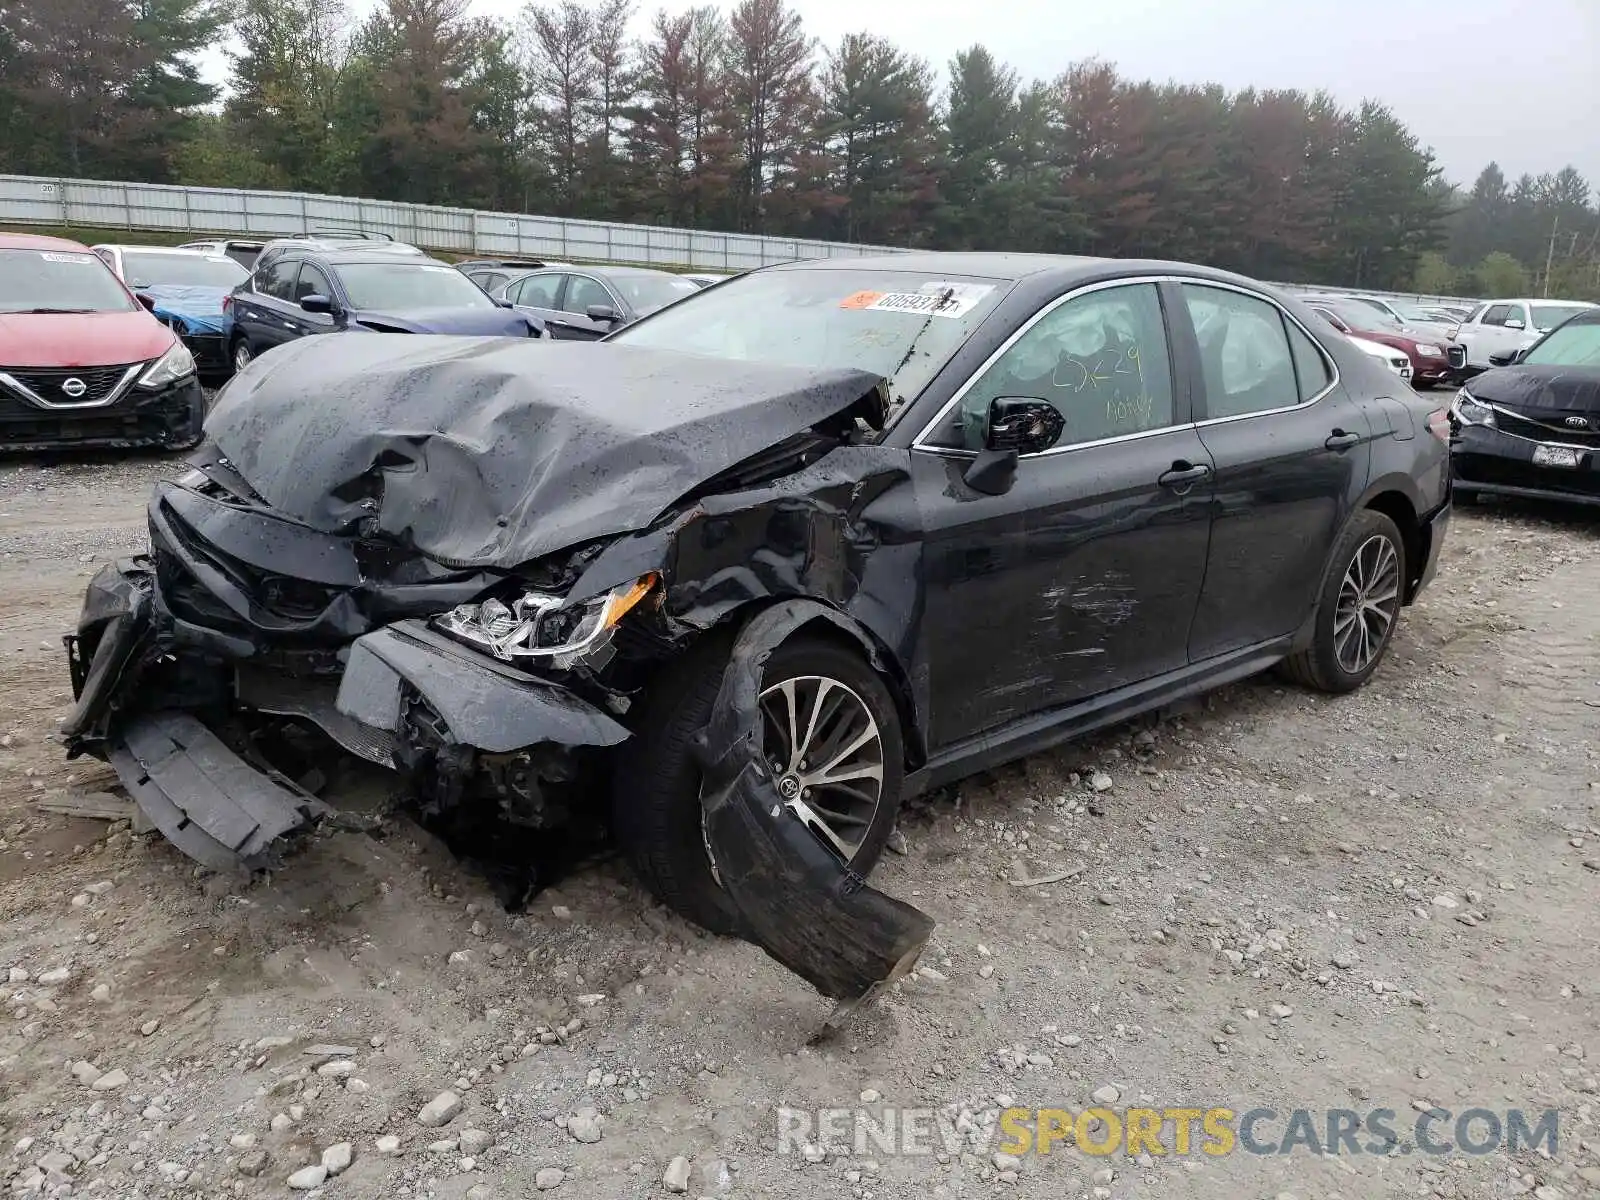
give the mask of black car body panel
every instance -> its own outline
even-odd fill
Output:
[[[485,804],[524,828],[551,829],[595,809],[593,779],[637,743],[636,700],[690,648],[726,634],[743,672],[773,649],[748,631],[814,629],[857,650],[885,682],[903,728],[907,790],[934,785],[1267,666],[1307,643],[1336,543],[1363,508],[1394,517],[1406,541],[1405,603],[1432,577],[1449,514],[1449,456],[1434,409],[1352,345],[1316,339],[1309,310],[1242,278],[1188,266],[1006,256],[908,255],[874,261],[887,293],[821,280],[827,314],[858,311],[884,293],[927,312],[894,313],[911,346],[890,352],[903,366],[963,280],[992,279],[970,329],[933,361],[912,396],[895,395],[896,368],[785,366],[649,345],[652,321],[698,319],[674,305],[602,345],[533,345],[454,338],[299,343],[237,376],[218,401],[191,478],[159,486],[150,506],[151,554],[101,571],[70,646],[77,709],[64,728],[70,752],[102,755],[140,714],[187,707],[218,726],[288,713],[310,720],[355,753],[402,771],[428,812]],[[1171,378],[1153,427],[1017,452],[997,475],[976,469],[997,450],[964,447],[964,395],[1043,317],[1079,296],[1135,286],[1157,325],[1135,349]],[[626,614],[591,649],[508,663],[434,620],[464,604],[480,615],[497,604],[514,630],[530,593],[576,615],[632,589]],[[1154,393],[1127,357],[1045,367],[1038,386],[1083,422],[1137,420]],[[718,750],[706,837],[739,837],[775,792],[749,748],[749,696],[718,716],[746,730]],[[1256,409],[1244,412],[1225,333],[1190,313],[1194,302],[1235,299],[1300,358],[1276,381],[1248,383]],[[769,952],[795,966],[771,903],[747,894],[736,905]],[[781,829],[759,849],[725,856],[750,889],[786,843]],[[849,874],[821,881],[841,919],[859,919]],[[860,272],[862,259],[777,267],[775,271]],[[746,285],[735,280],[700,294],[707,313]],[[907,946],[927,931],[900,912]]]
[[[676,499],[760,450],[829,418],[844,416],[874,397],[880,380],[863,372],[810,370],[750,363],[731,366],[683,355],[620,347],[598,354],[588,347],[416,338],[399,347],[366,338],[336,345],[307,341],[277,355],[271,370],[246,372],[220,398],[207,430],[219,449],[274,512],[330,534],[360,528],[452,565],[509,568],[565,547],[643,527]],[[336,412],[305,401],[318,393],[342,397]]]

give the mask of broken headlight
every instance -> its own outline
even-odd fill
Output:
[[[653,595],[659,581],[653,573],[580,603],[570,604],[562,597],[531,591],[508,603],[494,598],[458,606],[432,622],[440,630],[506,661],[549,659],[561,667],[606,645],[612,630],[624,615]]]

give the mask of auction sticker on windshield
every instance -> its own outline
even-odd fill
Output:
[[[98,261],[93,255],[71,254],[52,252],[41,252],[41,257],[48,262],[75,264],[90,264]]]
[[[857,307],[872,311],[888,311],[953,318],[960,318],[977,306],[988,292],[993,291],[991,286],[938,283],[929,283],[916,292],[891,292],[879,294],[868,302],[861,303],[868,294],[859,293],[847,299],[845,307]]]

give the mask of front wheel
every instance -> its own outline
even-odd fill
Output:
[[[1330,571],[1318,601],[1312,645],[1287,659],[1284,665],[1286,673],[1298,683],[1329,693],[1346,693],[1361,687],[1378,667],[1392,639],[1402,605],[1407,567],[1404,539],[1393,519],[1372,509],[1357,513],[1334,549]]]
[[[252,361],[254,356],[247,339],[241,337],[234,342],[232,350],[232,358],[234,373],[238,374],[247,368]]]
[[[763,750],[784,807],[782,818],[802,820],[841,861],[865,876],[880,857],[896,822],[903,781],[903,743],[897,710],[885,684],[860,655],[834,642],[801,636],[779,647],[766,662],[761,699]],[[719,884],[702,824],[701,773],[691,753],[691,740],[708,722],[732,648],[726,636],[712,635],[694,648],[683,662],[669,667],[647,700],[635,744],[618,767],[613,800],[614,830],[643,882],[661,900],[712,932],[733,933],[737,926],[736,914]]]

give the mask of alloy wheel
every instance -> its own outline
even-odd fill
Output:
[[[764,690],[759,698],[763,727],[763,751],[785,809],[803,822],[846,865],[861,849],[882,802],[884,759],[882,733],[869,705],[854,689],[835,679],[822,676],[803,676],[784,680]]]
[[[1349,675],[1356,675],[1367,669],[1381,652],[1398,613],[1400,598],[1399,557],[1391,538],[1376,534],[1363,541],[1354,554],[1342,580],[1335,609],[1333,632],[1335,657],[1339,667]]]
[[[235,372],[242,372],[252,361],[253,355],[247,342],[241,340],[235,345],[233,353],[233,361]]]

